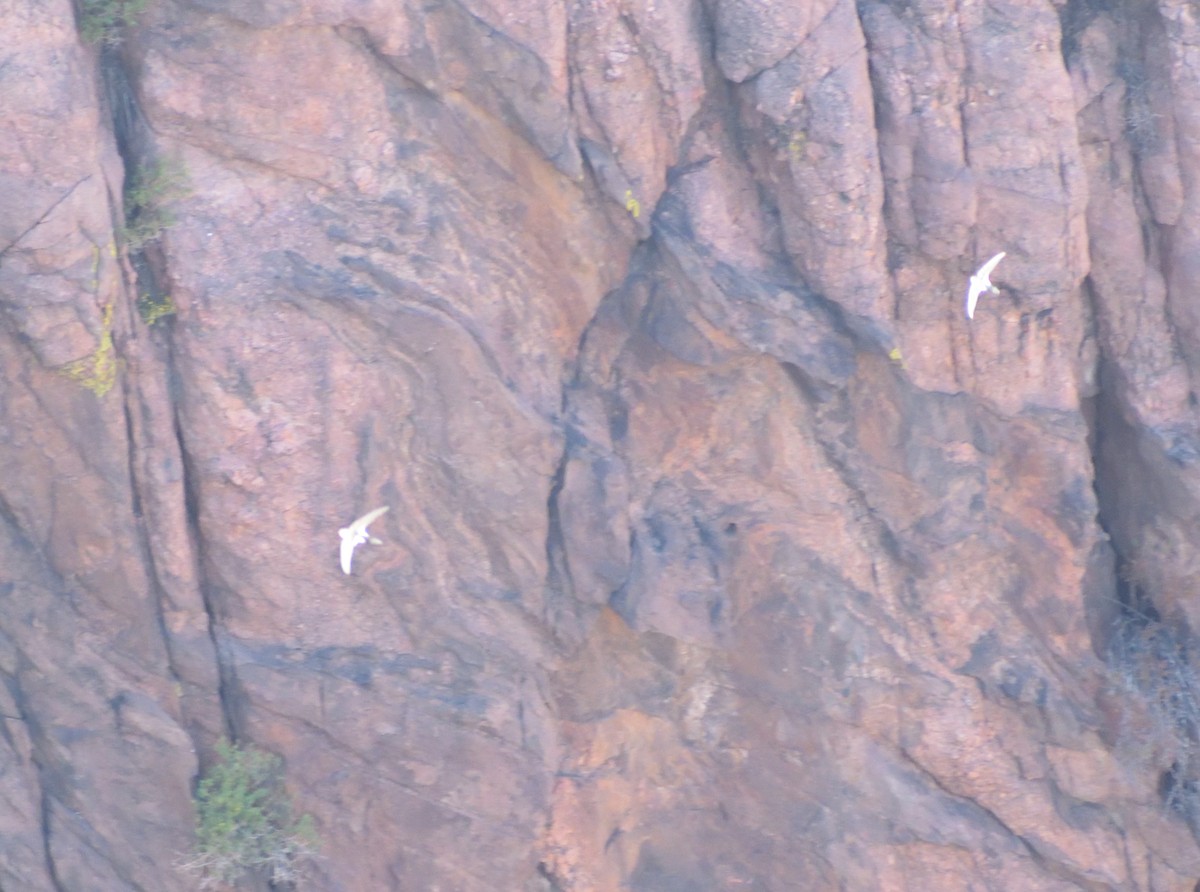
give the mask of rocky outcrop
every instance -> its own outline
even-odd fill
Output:
[[[0,680],[0,889],[182,891],[195,883],[175,867],[194,842],[193,790],[223,736],[281,755],[288,789],[321,838],[308,886],[328,890],[1017,889],[1191,890],[1200,871],[1200,680],[1192,666],[1200,448],[1191,378],[1200,356],[1200,317],[1192,296],[1197,24],[1190,4],[829,2],[546,3],[155,0],[119,42],[84,42],[79,19],[94,3],[11,3],[1,75],[9,124],[0,135]],[[383,515],[346,576],[338,565],[338,527],[385,503]],[[1008,251],[972,321],[962,311],[968,274],[996,251]],[[186,170],[187,197],[144,191],[151,171]]]

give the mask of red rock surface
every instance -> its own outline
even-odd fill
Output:
[[[369,890],[1192,890],[1200,873],[1200,677],[1190,668],[1191,629],[1200,625],[1200,438],[1192,378],[1200,367],[1198,19],[1188,2],[757,3],[751,1],[401,4],[383,0],[155,0],[118,47],[83,43],[67,0],[9,0],[0,80],[0,838],[0,889],[93,891],[193,889],[176,864],[194,843],[192,790],[222,735],[280,754],[296,808],[312,815],[321,841],[309,889]],[[162,238],[139,248],[123,236],[125,180],[156,157],[180,161],[192,186]],[[380,504],[391,506],[347,577],[337,565],[338,527]],[[962,312],[968,274],[996,251],[1008,251],[972,322]],[[139,306],[170,301],[176,312],[148,326]]]

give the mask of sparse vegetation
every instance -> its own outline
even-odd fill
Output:
[[[176,221],[170,205],[191,192],[183,164],[176,159],[160,158],[144,166],[135,169],[128,178],[124,192],[125,214],[124,241],[131,250],[136,250],[159,237]]]
[[[157,299],[149,293],[144,293],[139,296],[137,304],[140,317],[147,326],[151,326],[162,319],[174,315],[176,311],[176,307],[170,295],[166,294]]]
[[[1117,66],[1117,74],[1126,85],[1123,107],[1124,131],[1134,151],[1143,154],[1152,154],[1162,147],[1160,115],[1155,112],[1150,92],[1150,82],[1142,64],[1137,59],[1122,59]]]
[[[1126,93],[1124,110],[1125,122],[1125,132],[1134,150],[1143,153],[1153,153],[1161,147],[1162,139],[1159,120],[1161,116],[1154,112],[1151,102],[1145,91],[1130,90]]]
[[[123,29],[135,23],[137,18],[146,8],[147,0],[81,0],[79,25],[81,34],[87,42],[104,44],[112,46],[120,43]]]
[[[1125,700],[1116,749],[1123,760],[1138,767],[1151,767],[1159,771],[1159,791],[1167,807],[1187,820],[1194,834],[1200,835],[1200,674],[1193,665],[1195,645],[1183,628],[1164,623],[1149,602],[1142,598],[1136,605],[1126,605],[1114,625],[1107,655],[1111,688]]]
[[[110,303],[104,306],[102,313],[100,341],[96,349],[89,355],[66,365],[61,371],[70,379],[79,383],[99,397],[106,395],[116,383],[117,361],[112,335],[114,306]]]
[[[218,761],[200,781],[196,795],[197,843],[195,851],[180,867],[199,879],[199,889],[210,890],[233,884],[247,875],[257,875],[267,880],[275,888],[295,888],[303,877],[306,862],[315,855],[316,837],[309,816],[294,817],[291,803],[283,784],[283,763],[279,757],[253,747],[223,743],[218,744]]]

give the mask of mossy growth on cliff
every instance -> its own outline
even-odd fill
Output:
[[[146,8],[148,0],[81,0],[79,23],[80,33],[87,42],[114,45],[120,43],[123,29],[135,23],[137,18]]]
[[[188,195],[191,191],[183,164],[178,159],[160,158],[146,164],[134,168],[127,178],[124,192],[125,224],[121,234],[124,242],[132,250],[137,250],[160,237],[176,220],[171,207],[172,203]]]
[[[174,315],[177,309],[170,295],[166,294],[157,299],[149,293],[144,293],[139,296],[137,304],[140,317],[147,326],[152,326],[160,320]]]
[[[110,303],[103,307],[101,322],[101,334],[98,346],[92,353],[63,367],[61,372],[99,397],[106,395],[115,384],[117,373],[117,360],[112,334],[114,305]]]
[[[293,888],[302,880],[306,863],[315,855],[316,837],[309,815],[296,818],[283,782],[283,761],[277,756],[248,745],[231,744],[223,741],[217,745],[218,760],[200,780],[195,797],[197,842],[193,854],[181,864],[182,869],[198,879],[199,889],[206,890],[234,884],[248,875],[257,875],[276,888]]]

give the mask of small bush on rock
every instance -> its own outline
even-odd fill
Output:
[[[133,23],[146,8],[147,0],[81,0],[80,11],[80,31],[86,42],[113,45],[120,43],[122,30]]]
[[[191,193],[185,168],[178,159],[160,158],[145,165],[135,168],[127,179],[124,195],[126,221],[123,232],[124,240],[131,250],[137,250],[160,237],[164,231],[177,222],[170,205]]]
[[[250,746],[240,746],[222,742],[217,747],[219,760],[200,781],[196,795],[197,841],[195,851],[181,866],[183,870],[199,878],[199,889],[209,890],[233,884],[247,875],[256,874],[266,879],[276,888],[293,888],[303,878],[305,863],[315,855],[316,839],[310,816],[294,817],[290,800],[283,786],[283,763],[279,757]]]

